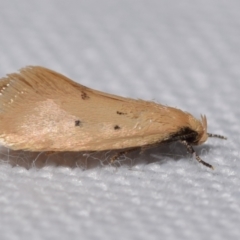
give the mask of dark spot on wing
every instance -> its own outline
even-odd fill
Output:
[[[119,115],[126,115],[128,113],[121,112],[119,111],[115,112]]]
[[[81,121],[80,120],[76,120],[75,122],[75,126],[80,126],[81,125]]]
[[[86,92],[82,91],[81,94],[82,99],[85,100],[89,99],[90,98],[87,94]]]
[[[114,129],[117,130],[121,129],[120,126],[116,125],[115,124]]]

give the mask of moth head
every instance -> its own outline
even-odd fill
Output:
[[[203,143],[207,140],[208,136],[207,131],[207,121],[206,117],[201,115],[201,120],[199,120],[195,118],[191,115],[189,115],[189,120],[190,128],[195,132],[195,136],[192,140],[191,143],[195,145],[199,145]]]

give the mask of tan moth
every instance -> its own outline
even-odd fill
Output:
[[[178,141],[184,145],[190,153],[195,154],[197,160],[201,163],[208,167],[213,168],[211,165],[203,161],[195,152],[192,145],[199,145],[203,143],[210,137],[226,138],[222,136],[207,133],[207,120],[205,116],[201,116],[200,120],[196,119],[190,114],[179,109],[162,105],[155,102],[131,99],[105,93],[88,88],[79,84],[56,72],[42,67],[34,66],[30,66],[20,70],[20,72],[7,75],[7,77],[1,79],[0,84],[0,144],[14,150],[42,151],[46,152],[51,151],[97,151],[122,149],[123,150],[120,154],[128,150],[139,147],[144,148],[164,142]]]

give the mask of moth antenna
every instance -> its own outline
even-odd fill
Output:
[[[222,139],[227,140],[227,137],[221,135],[209,133],[207,133],[208,137],[213,137]]]
[[[210,169],[214,170],[214,167],[210,164],[204,161],[198,156],[193,148],[188,142],[184,140],[180,140],[179,142],[181,143],[186,147],[188,152],[195,156],[195,159],[200,163],[207,167],[212,168]]]

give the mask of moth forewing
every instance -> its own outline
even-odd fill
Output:
[[[127,149],[152,145],[168,141],[180,141],[186,145],[189,151],[191,145],[201,144],[207,140],[208,136],[214,136],[207,133],[207,124],[206,117],[203,116],[200,121],[195,118],[190,114],[176,108],[169,107],[153,102],[121,97],[94,90],[81,85],[54,71],[41,67],[27,67],[22,69],[19,73],[10,74],[5,78],[0,81],[0,99],[1,103],[0,120],[0,143],[5,146],[16,150],[43,151],[98,151],[114,149]]]

